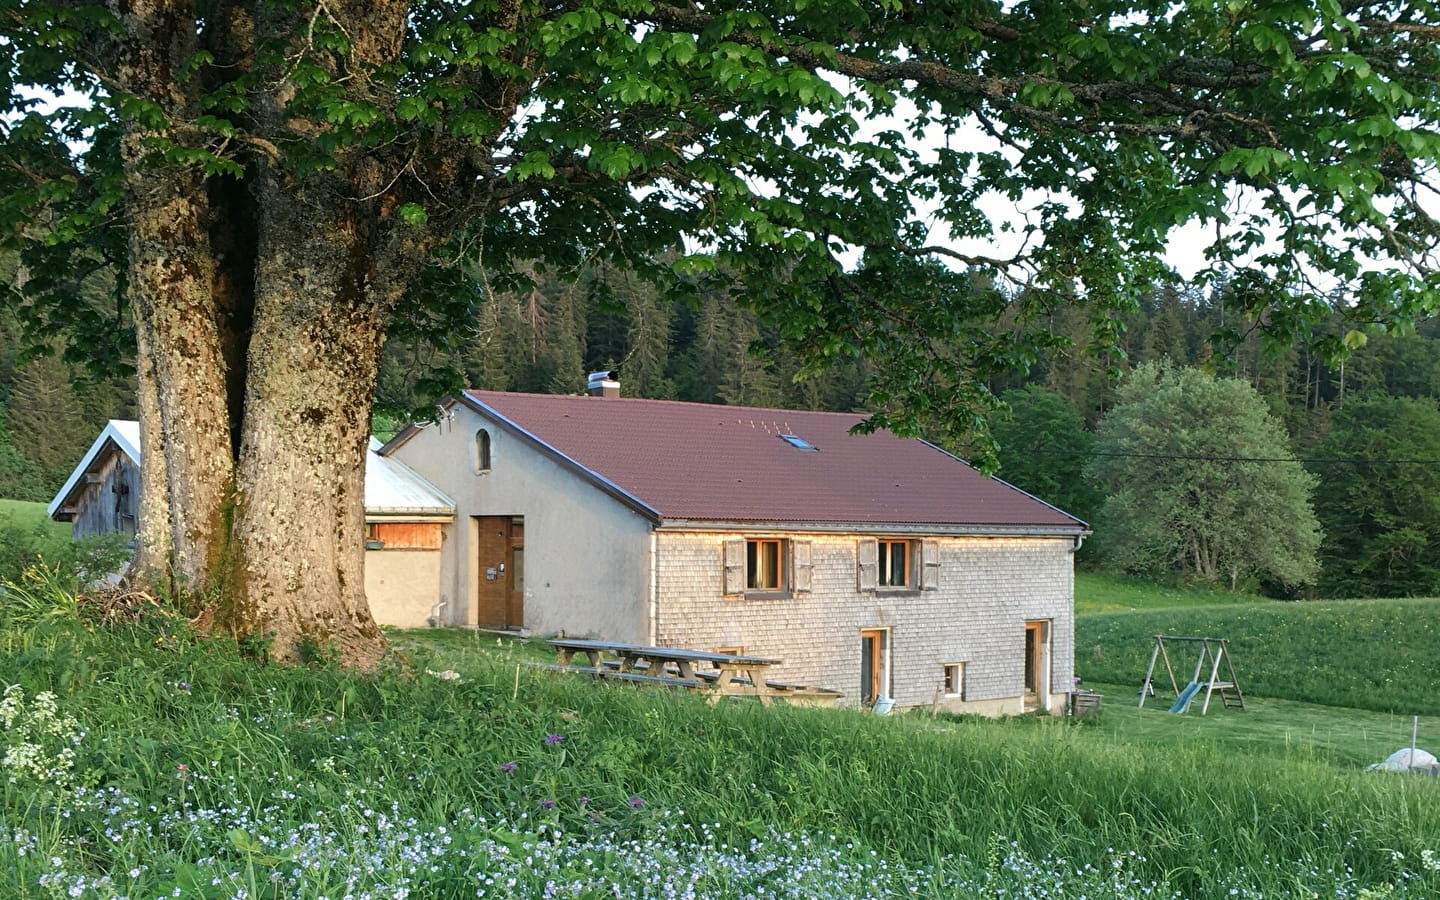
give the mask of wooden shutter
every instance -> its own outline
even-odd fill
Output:
[[[747,555],[746,548],[747,542],[743,539],[724,540],[723,549],[723,592],[728,595],[745,593],[747,579]]]
[[[938,590],[940,579],[940,555],[938,542],[933,540],[924,540],[920,543],[920,586],[922,590]]]
[[[864,591],[873,591],[878,589],[878,541],[874,539],[863,539],[858,542],[857,549],[858,573],[858,589]]]
[[[798,592],[809,592],[812,588],[813,562],[812,557],[812,541],[792,541],[790,542],[793,567],[792,578],[793,591]]]

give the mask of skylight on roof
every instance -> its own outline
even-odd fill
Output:
[[[818,452],[818,449],[803,438],[794,434],[780,434],[779,437],[791,445],[801,450],[809,452]]]

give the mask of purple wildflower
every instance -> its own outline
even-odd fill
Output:
[[[545,743],[548,745],[554,745],[562,743],[566,740],[566,736],[562,734],[548,734],[545,739]]]
[[[632,796],[627,803],[634,809],[641,809],[647,804],[644,798],[637,796]]]
[[[547,798],[541,801],[541,807],[548,810],[556,808],[556,800]]]
[[[588,796],[583,795],[578,798],[578,804],[582,806],[586,805],[590,802],[592,798]]]
[[[515,771],[518,767],[517,763],[513,762],[507,762],[499,765],[498,767],[501,772],[509,773]]]

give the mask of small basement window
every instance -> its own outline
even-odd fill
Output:
[[[782,434],[778,436],[791,445],[801,450],[809,452],[818,452],[818,448],[811,444],[803,438],[794,434]]]
[[[957,697],[963,695],[964,677],[964,663],[948,663],[943,666],[943,693],[949,697]]]

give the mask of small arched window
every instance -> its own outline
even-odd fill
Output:
[[[476,432],[474,442],[474,467],[476,474],[482,474],[491,470],[491,436],[487,430],[481,429]]]

